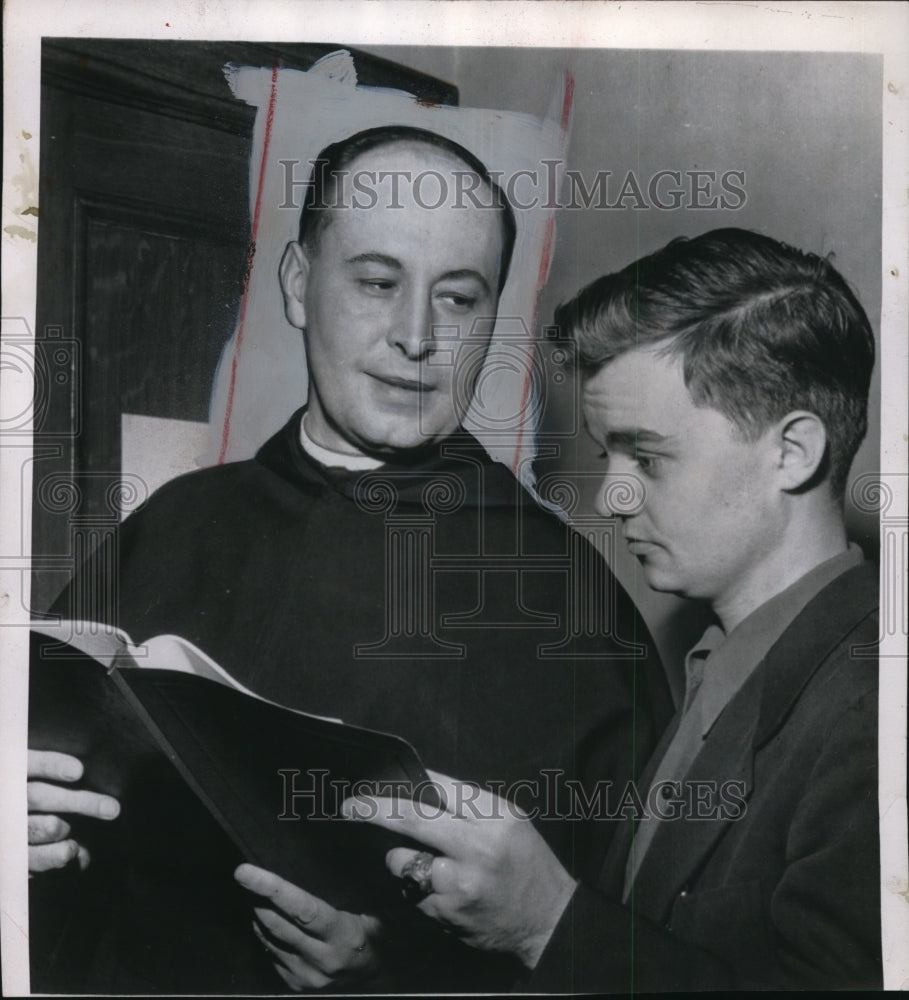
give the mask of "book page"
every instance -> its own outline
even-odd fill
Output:
[[[64,651],[63,645],[69,646],[111,668],[116,665],[118,660],[127,654],[131,641],[128,635],[121,630],[109,625],[93,622],[62,620],[58,622],[33,621],[30,626],[33,631],[58,640],[61,644],[61,655]],[[45,647],[45,655],[52,659],[54,647]]]
[[[130,644],[128,648],[129,662],[118,663],[119,667],[129,666],[150,669],[164,669],[193,674],[234,689],[259,700],[270,701],[243,685],[227,671],[201,650],[184,638],[174,635],[157,635],[141,645]],[[324,721],[341,723],[342,719],[301,712],[301,713]]]
[[[143,644],[130,644],[128,651],[132,662],[127,665],[150,669],[167,669],[196,675],[233,688],[253,697],[260,697],[244,686],[193,644],[176,635],[157,635]]]

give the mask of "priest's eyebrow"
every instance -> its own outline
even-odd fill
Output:
[[[382,265],[398,271],[403,270],[403,264],[397,259],[389,255],[378,252],[370,251],[355,255],[346,259],[346,263],[350,264],[369,263],[374,263]]]
[[[481,284],[486,293],[490,293],[490,288],[484,276],[479,272],[474,269],[467,268],[457,269],[447,272],[440,277],[439,281],[473,279]]]
[[[389,255],[374,251],[367,251],[345,259],[347,264],[375,263],[396,271],[403,271],[404,267],[400,260]],[[480,283],[486,293],[490,293],[490,287],[486,279],[480,272],[470,268],[451,270],[441,275],[438,281],[472,279]]]

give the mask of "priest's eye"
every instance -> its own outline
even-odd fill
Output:
[[[453,292],[445,292],[438,297],[450,307],[458,311],[467,311],[472,310],[476,305],[478,299],[474,296]]]

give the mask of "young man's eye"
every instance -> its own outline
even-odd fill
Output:
[[[636,454],[635,459],[636,463],[641,470],[646,473],[653,473],[658,467],[659,461],[656,457],[648,455]]]
[[[395,283],[392,279],[376,278],[368,278],[364,279],[360,279],[359,283],[367,292],[382,293],[390,291],[394,289]]]

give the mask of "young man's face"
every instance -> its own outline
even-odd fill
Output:
[[[473,378],[458,375],[460,360],[478,368],[494,323],[503,239],[499,211],[469,204],[456,208],[457,177],[468,167],[444,153],[420,144],[395,144],[363,155],[349,165],[352,174],[367,170],[379,200],[372,207],[334,207],[311,258],[299,246],[282,282],[291,305],[299,303],[299,326],[305,326],[309,380],[307,431],[317,443],[337,451],[392,456],[439,441],[457,429],[469,403]],[[391,182],[376,180],[386,171],[407,171],[398,184],[396,207],[391,207]],[[349,181],[341,184],[340,203],[350,206],[354,195],[363,206],[373,199],[354,192]],[[441,178],[430,176],[417,188],[410,179],[425,171],[437,171]],[[438,208],[440,190],[447,185],[448,197]],[[469,334],[474,334],[468,351],[460,350]]]
[[[638,348],[616,357],[585,382],[582,405],[588,431],[607,456],[609,473],[636,476],[644,494],[636,513],[627,514],[607,509],[603,492],[599,501],[601,513],[621,516],[623,534],[653,589],[710,601],[714,607],[734,598],[756,580],[775,545],[779,523],[778,493],[773,480],[773,453],[765,438],[746,443],[730,420],[716,410],[694,404],[684,383],[681,359],[659,357],[654,348]]]

